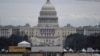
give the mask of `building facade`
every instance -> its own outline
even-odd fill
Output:
[[[0,37],[10,37],[12,34],[12,29],[11,28],[1,27],[0,28]]]
[[[100,33],[100,26],[98,25],[96,26],[90,26],[78,27],[76,30],[77,33],[82,34],[88,36],[95,34],[96,34]]]

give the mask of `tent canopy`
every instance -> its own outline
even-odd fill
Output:
[[[22,42],[17,43],[19,44],[30,44],[30,43],[26,41],[22,41]]]

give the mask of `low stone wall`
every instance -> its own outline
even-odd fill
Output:
[[[21,54],[0,54],[0,56],[24,56]]]
[[[54,47],[50,46],[51,47],[45,46],[40,46],[42,47],[36,46],[38,47],[33,46],[31,49],[32,52],[42,52],[40,51],[45,52],[62,52],[63,50],[64,49],[60,46],[52,46]]]
[[[64,56],[92,56],[91,53],[65,53]]]
[[[0,54],[0,56],[27,56],[27,54],[22,53],[18,54],[13,54],[10,53],[6,54]],[[43,54],[41,53],[29,53],[28,55],[31,56],[43,56]]]
[[[64,53],[63,56],[91,56],[93,55],[90,53]],[[10,54],[0,54],[0,56],[23,56],[24,54],[23,53],[17,54],[12,54],[8,53]],[[30,53],[27,55],[32,56],[44,56],[43,53]],[[63,53],[56,53],[56,56],[62,56],[61,54]]]
[[[32,56],[43,56],[43,54],[41,53],[35,53],[37,54],[34,53],[29,55]]]

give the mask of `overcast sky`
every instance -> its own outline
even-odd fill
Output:
[[[98,0],[51,0],[52,4],[55,6],[57,13],[57,14],[59,18],[59,22],[60,26],[63,26],[69,23],[74,26],[78,26],[89,25],[95,25],[99,23],[100,19],[100,1]],[[38,18],[39,14],[40,11],[42,6],[45,4],[46,0],[0,0],[0,24],[5,25],[26,25],[24,24],[28,23],[32,26],[36,26],[38,22]]]

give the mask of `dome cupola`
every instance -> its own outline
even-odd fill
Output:
[[[44,5],[43,6],[41,10],[43,11],[46,10],[55,10],[54,6],[51,4],[50,0],[47,0],[46,4]]]

